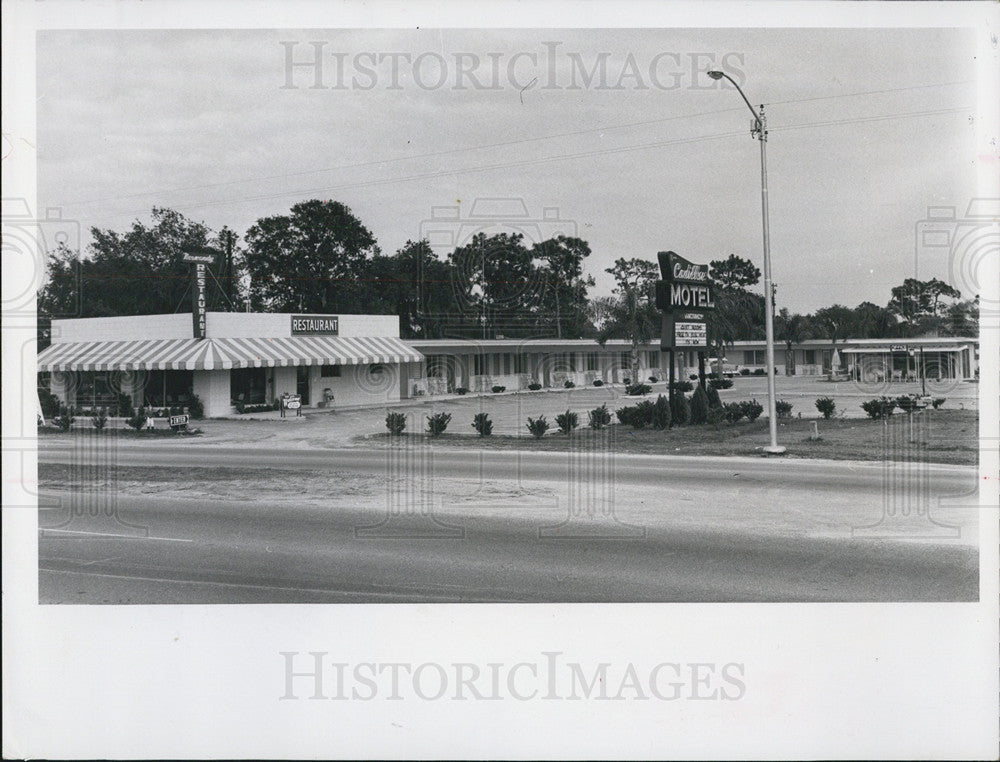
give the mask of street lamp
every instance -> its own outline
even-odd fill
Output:
[[[754,121],[751,134],[759,139],[761,152],[761,186],[763,229],[764,283],[765,305],[766,357],[766,367],[768,387],[768,409],[770,440],[770,445],[763,449],[770,454],[783,454],[787,449],[777,444],[776,404],[774,366],[773,297],[771,278],[768,201],[766,162],[766,151],[767,129],[762,104],[759,110],[755,110],[737,83],[728,75],[721,71],[708,71],[707,73],[713,80],[727,79],[738,91],[753,115]]]

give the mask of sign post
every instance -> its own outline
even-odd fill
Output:
[[[670,367],[668,393],[672,406],[674,391],[675,367],[675,354],[678,349],[698,352],[700,385],[704,386],[704,351],[708,348],[707,315],[715,307],[708,266],[691,263],[671,250],[657,254],[662,279],[656,282],[656,307],[663,312],[661,324],[661,351],[670,352]]]

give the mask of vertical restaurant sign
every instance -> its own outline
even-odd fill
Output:
[[[671,251],[657,253],[662,279],[656,282],[656,307],[663,312],[661,327],[661,351],[678,349],[700,350],[708,348],[706,313],[715,308],[708,266],[693,263]]]
[[[215,263],[217,252],[209,248],[196,248],[182,251],[182,261],[192,264],[191,271],[192,281],[191,286],[192,300],[193,334],[195,339],[206,339],[207,309],[207,287],[208,267]]]
[[[193,329],[195,339],[206,339],[206,326],[207,318],[206,295],[207,265],[198,262],[192,269],[192,295]]]

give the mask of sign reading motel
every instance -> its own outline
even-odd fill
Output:
[[[339,328],[339,317],[331,315],[291,315],[291,336],[337,336]]]
[[[663,313],[661,329],[661,350],[670,351],[677,349],[707,349],[707,326],[705,320],[705,312],[715,307],[712,292],[708,266],[692,263],[672,251],[657,253],[662,279],[656,283],[656,305]]]

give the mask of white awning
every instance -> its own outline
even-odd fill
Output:
[[[928,346],[912,345],[905,349],[892,349],[888,347],[865,347],[859,348],[849,347],[839,350],[845,354],[875,354],[886,355],[907,353],[905,354],[916,355],[922,351],[926,353],[946,352],[951,353],[959,352],[968,349],[968,345],[952,346]]]
[[[420,362],[424,355],[397,338],[294,337],[267,339],[170,339],[135,341],[56,343],[43,350],[38,357],[38,371],[122,371],[145,370],[206,370],[235,368],[310,365],[348,365],[413,362]]]

